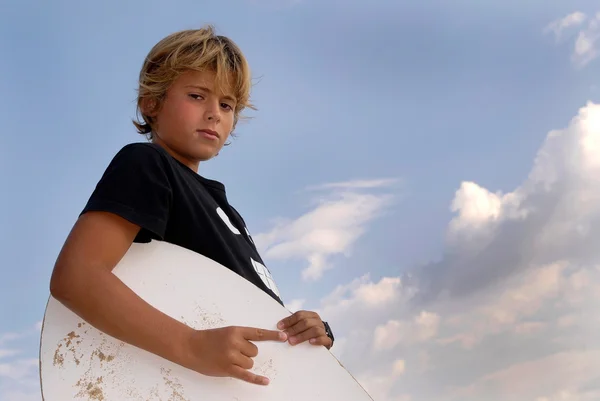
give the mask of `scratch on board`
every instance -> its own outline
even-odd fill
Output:
[[[73,341],[81,337],[73,331],[71,331],[58,344],[54,354],[53,363],[54,366],[64,367],[65,359],[67,352],[72,354],[74,362],[78,365],[80,364],[80,360],[77,356],[76,349],[76,345],[80,344],[82,340]]]
[[[70,331],[72,332],[68,333],[64,340],[66,341],[66,347],[70,347],[74,338],[80,338],[79,334],[78,336],[74,331]]]
[[[115,345],[108,342],[105,335],[99,343],[94,344],[93,340],[91,345],[94,349],[85,360],[88,365],[86,371],[80,377],[75,385],[79,390],[76,397],[91,401],[105,401],[107,397],[102,387],[106,386],[106,379],[114,381],[115,377],[114,374],[106,373],[110,371],[114,372],[120,364],[115,366],[106,365],[114,360],[116,355],[121,347],[125,344],[120,342],[115,351]],[[100,371],[109,376],[100,375]],[[98,371],[98,366],[102,369]]]
[[[103,401],[105,400],[104,394],[102,388],[100,387],[103,381],[103,377],[101,376],[94,381],[87,381],[80,379],[75,385],[81,389],[77,394],[78,397],[87,397],[88,400]]]
[[[273,360],[269,359],[255,369],[255,373],[269,378],[270,379],[274,379],[277,375],[277,370],[274,366]]]
[[[100,349],[96,349],[92,354],[92,356],[97,356],[100,361],[103,362],[111,362],[116,357],[113,355],[105,355],[103,351],[99,348]]]
[[[171,378],[171,369],[161,368],[161,372],[163,375],[163,379],[165,383],[172,391],[168,401],[191,401],[184,396],[183,386],[179,382],[178,378]]]
[[[59,343],[57,348],[55,351],[53,361],[53,365],[62,367],[64,363],[64,356],[60,351],[62,347],[62,343]]]
[[[131,385],[122,391],[127,394],[126,400],[151,401],[163,401],[163,399],[159,393],[159,386],[160,385],[156,384],[148,390],[139,386]],[[145,395],[141,394],[144,393]]]
[[[197,330],[208,329],[223,327],[227,322],[223,317],[218,311],[210,312],[205,309],[201,307],[199,303],[196,303],[193,312],[196,318],[187,319],[183,316],[179,319],[185,324]]]

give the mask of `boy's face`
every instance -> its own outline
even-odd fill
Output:
[[[156,129],[153,135],[154,141],[162,146],[177,159],[194,170],[198,169],[199,162],[208,160],[216,155],[220,151],[227,140],[233,128],[236,102],[228,88],[222,91],[215,86],[215,73],[211,71],[187,71],[175,80],[169,89],[158,111],[153,115],[156,122]]]

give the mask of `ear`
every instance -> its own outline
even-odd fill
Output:
[[[144,114],[151,117],[155,117],[158,111],[158,101],[154,98],[153,98],[146,97],[141,99],[140,104],[140,108],[143,114]]]

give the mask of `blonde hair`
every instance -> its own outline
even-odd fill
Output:
[[[241,111],[247,108],[255,109],[250,100],[251,78],[250,71],[247,60],[237,45],[230,39],[224,36],[216,35],[214,27],[209,25],[200,29],[178,31],[169,35],[157,43],[151,50],[147,56],[140,71],[136,112],[141,114],[143,121],[133,121],[138,133],[152,137],[155,119],[143,112],[142,104],[144,99],[153,100],[156,108],[160,108],[161,103],[174,80],[183,73],[189,70],[199,71],[208,70],[215,72],[217,88],[230,87],[236,99],[236,107],[234,111],[234,129],[239,119]]]

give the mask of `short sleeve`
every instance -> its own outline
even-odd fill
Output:
[[[104,211],[116,214],[141,227],[142,232],[137,236],[163,239],[165,232],[172,200],[172,190],[166,168],[167,164],[162,154],[150,144],[139,143],[127,145],[116,154],[101,178],[81,214],[92,211]]]

